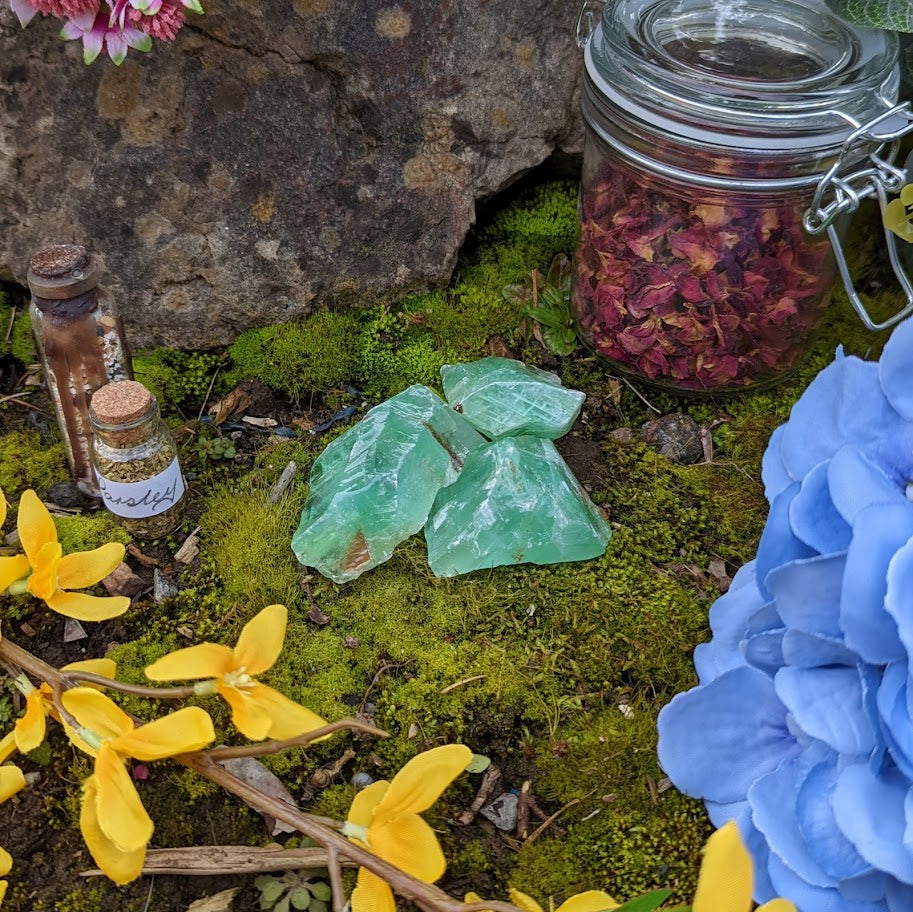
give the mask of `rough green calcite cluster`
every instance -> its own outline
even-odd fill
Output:
[[[423,528],[438,490],[456,480],[469,451],[485,442],[482,437],[431,390],[417,384],[369,411],[358,424],[331,443],[315,461],[310,478],[310,492],[291,545],[299,561],[340,583],[355,579],[361,573],[389,559],[396,545]]]
[[[471,451],[457,480],[438,494],[425,528],[429,565],[436,576],[452,576],[478,569],[528,562],[545,564],[594,558],[604,553],[611,531],[596,506],[590,500],[550,440],[530,436],[507,437]]]
[[[544,564],[588,559],[604,553],[610,530],[549,439],[566,434],[579,412],[585,394],[563,388],[558,377],[505,358],[489,358],[467,365],[447,365],[441,371],[451,408],[427,387],[414,386],[368,412],[363,420],[328,446],[313,465],[309,495],[291,545],[299,561],[342,584],[389,558],[397,544],[425,527],[431,569],[438,576],[450,576],[483,568],[526,562]]]
[[[557,375],[531,367],[512,359],[491,357],[465,364],[445,365],[441,370],[444,393],[448,403],[471,424],[490,439],[512,436],[529,435],[554,440],[569,432],[581,409],[585,396],[583,392],[565,388]]]

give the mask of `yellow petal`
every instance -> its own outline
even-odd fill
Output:
[[[40,550],[48,543],[57,543],[57,533],[52,517],[33,489],[24,491],[20,499],[17,523],[20,540],[31,565],[35,567]]]
[[[108,878],[118,884],[126,884],[140,875],[146,852],[146,844],[133,851],[124,851],[117,847],[101,829],[97,815],[97,787],[93,776],[86,783],[80,817],[80,828],[86,844],[95,862]]]
[[[165,655],[145,668],[145,674],[150,680],[163,681],[210,678],[218,678],[232,669],[232,650],[226,646],[209,643],[203,643],[198,645],[177,650]]]
[[[393,817],[405,812],[419,813],[429,808],[450,784],[469,764],[473,755],[468,747],[456,744],[438,747],[418,755],[408,762],[393,779],[381,806],[377,810],[377,816]]]
[[[731,820],[709,837],[705,846],[697,887],[692,907],[693,912],[718,912],[722,909],[732,912],[749,912],[752,904],[753,872],[751,859],[743,844],[735,821]]]
[[[7,504],[5,496],[1,488],[0,490],[0,526],[2,526],[5,522],[7,514]]]
[[[242,668],[250,675],[258,675],[272,667],[282,650],[287,624],[287,610],[284,605],[274,604],[263,609],[243,627],[234,650],[234,666],[236,670]]]
[[[270,724],[265,737],[283,740],[296,737],[326,725],[326,721],[308,709],[291,700],[275,689],[255,682],[250,688],[239,688],[251,700],[255,701],[261,710],[269,717]]]
[[[9,557],[0,557],[0,591],[4,590],[15,581],[24,577],[28,574],[31,566],[28,559],[25,555],[17,555]]]
[[[0,880],[0,904],[2,904],[6,894],[8,885],[7,881],[3,880]]]
[[[389,782],[381,780],[373,783],[358,792],[353,801],[347,816],[347,820],[354,824],[367,828],[369,827],[375,810],[389,787]]]
[[[111,573],[123,561],[125,549],[123,544],[111,542],[91,551],[71,553],[61,558],[58,568],[58,583],[61,589],[81,589],[95,585]]]
[[[0,766],[0,804],[25,787],[25,780],[24,775],[18,767],[9,764]]]
[[[75,687],[65,691],[60,698],[64,707],[82,727],[90,730],[106,741],[128,734],[135,727],[132,719],[117,706],[112,700],[96,689],[85,687]]]
[[[410,874],[428,883],[432,883],[442,876],[446,868],[446,862],[436,836],[430,826],[416,814],[405,813],[380,826],[370,826],[368,837],[368,847],[375,854]]]
[[[776,898],[756,908],[755,912],[797,912],[796,907],[792,902],[782,898]]]
[[[0,848],[0,876],[4,876],[8,874],[12,867],[12,859],[8,852],[1,847]]]
[[[60,614],[82,621],[90,621],[95,622],[109,619],[123,614],[130,607],[130,599],[122,596],[108,597],[100,597],[92,596],[79,592],[70,592],[56,591],[46,602],[50,608]]]
[[[581,893],[571,897],[559,906],[556,912],[600,912],[617,909],[619,904],[610,896],[604,892],[595,890]]]
[[[115,680],[116,674],[116,662],[107,658],[92,659],[82,660],[62,666],[61,672],[76,671],[81,671],[90,673]],[[85,686],[96,687],[101,685],[87,685]]]
[[[15,736],[14,731],[11,731],[0,740],[0,763],[4,762],[7,759],[16,751]]]
[[[28,581],[28,590],[37,597],[46,601],[52,597],[57,591],[57,568],[62,552],[61,546],[55,541],[47,543],[41,548],[35,561],[32,562],[33,572]]]
[[[509,891],[509,896],[511,903],[517,906],[525,912],[544,912],[541,906],[530,896],[511,887]]]
[[[364,868],[359,868],[356,886],[351,895],[351,912],[395,912],[396,906],[391,888],[385,881]]]
[[[110,745],[121,754],[145,761],[161,759],[201,749],[215,740],[214,728],[208,713],[198,707],[186,707],[141,726],[113,740]]]
[[[24,715],[15,722],[14,733],[17,748],[22,753],[27,753],[37,748],[44,741],[46,730],[45,706],[41,691],[36,689],[26,695],[26,709]]]
[[[132,852],[147,844],[153,833],[153,824],[142,803],[123,761],[110,744],[104,744],[98,749],[93,776],[96,794],[95,813],[99,828],[121,851]]]
[[[236,728],[249,740],[258,741],[266,738],[272,725],[272,720],[264,707],[257,701],[252,698],[249,690],[226,685],[220,681],[217,686],[217,691],[228,703],[232,711],[232,721]]]

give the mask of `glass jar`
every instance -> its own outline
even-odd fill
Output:
[[[177,449],[169,429],[161,417],[156,399],[146,387],[136,381],[121,381],[105,385],[93,395],[90,406],[92,436],[92,456],[103,504],[132,535],[142,538],[158,538],[174,529],[183,516],[185,486],[178,459]]]
[[[620,370],[674,391],[723,392],[774,381],[794,368],[809,347],[824,310],[836,272],[831,237],[810,235],[803,222],[821,178],[838,159],[843,176],[882,148],[878,138],[844,146],[854,128],[891,108],[898,92],[897,42],[893,34],[851,27],[817,0],[619,0],[607,5],[586,43],[582,101],[586,130],[572,305],[578,331],[585,343]]]
[[[131,359],[122,324],[111,296],[99,287],[99,269],[84,246],[68,244],[45,248],[31,257],[28,278],[31,294],[30,310],[32,325],[48,389],[62,434],[74,479],[81,490],[91,496],[99,496],[91,458],[91,433],[88,412],[90,396],[107,382],[132,378]]]

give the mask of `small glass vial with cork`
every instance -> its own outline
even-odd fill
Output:
[[[89,410],[92,432],[92,458],[103,504],[133,536],[150,539],[159,538],[176,527],[183,515],[185,486],[178,459],[177,449],[169,429],[161,417],[155,396],[144,386],[136,381],[118,381],[102,386],[92,397]]]
[[[97,263],[83,245],[65,244],[44,248],[31,258],[27,275],[31,294],[30,312],[32,324],[49,392],[62,433],[74,479],[81,490],[90,496],[99,497],[91,459],[91,434],[88,411],[90,397],[98,388],[111,381],[132,379],[130,354],[122,324],[111,296],[99,287],[99,271]]]

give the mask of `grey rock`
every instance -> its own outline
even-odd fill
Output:
[[[516,829],[518,813],[518,796],[511,792],[504,792],[480,810],[481,815],[492,822],[499,829],[506,832],[511,832]]]
[[[639,437],[646,443],[656,448],[660,454],[674,462],[687,465],[701,462],[704,458],[704,449],[699,426],[690,416],[683,414],[669,414],[642,424]]]
[[[47,491],[44,499],[64,508],[73,508],[81,506],[87,499],[80,491],[76,484],[71,482],[59,482],[50,487]]]
[[[156,603],[160,603],[166,599],[176,596],[180,590],[179,585],[158,568],[155,568],[153,572],[153,598]]]
[[[105,58],[84,69],[78,43],[58,40],[59,22],[38,17],[23,31],[5,3],[0,15],[0,275],[24,284],[28,257],[47,243],[76,240],[90,244],[106,269],[134,347],[165,344],[190,348],[227,343],[246,327],[300,317],[316,307],[391,300],[446,283],[475,214],[475,206],[559,150],[578,150],[581,133],[575,96],[581,57],[574,43],[575,6],[562,0],[518,4],[510,0],[422,0],[361,4],[313,0],[269,0],[242,6],[227,0],[208,0],[204,17],[192,16],[173,44],[158,43],[148,56],[132,52],[118,69]]]

